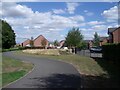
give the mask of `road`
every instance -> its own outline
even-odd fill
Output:
[[[51,60],[46,58],[37,57],[33,56],[28,56],[20,54],[15,54],[15,52],[7,52],[3,53],[3,56],[5,56],[13,58],[17,60],[20,60],[30,62],[34,64],[35,66],[33,71],[21,79],[5,87],[6,88],[80,88],[81,86],[81,80],[79,72],[70,64],[55,60]]]

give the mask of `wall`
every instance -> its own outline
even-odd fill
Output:
[[[42,47],[42,43],[41,45],[42,40],[44,40],[45,39],[47,44],[46,44],[48,47],[48,41],[42,36],[40,36],[34,40],[34,46],[37,47]]]
[[[120,28],[119,28],[113,32],[113,42],[116,43],[120,43]]]
[[[21,46],[23,46],[23,47],[29,44],[30,44],[30,40],[25,40],[27,41],[23,42]]]

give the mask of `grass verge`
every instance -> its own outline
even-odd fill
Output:
[[[16,60],[6,57],[3,56],[2,61],[3,59],[2,64],[2,86],[4,86],[10,83],[11,82],[12,82],[18,79],[23,76],[27,73],[33,68],[33,64],[27,62],[23,62]]]

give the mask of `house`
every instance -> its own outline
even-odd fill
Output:
[[[90,40],[88,43],[88,48],[95,46],[94,45],[93,40]]]
[[[59,43],[59,46],[62,47],[64,46],[65,40],[61,40]]]
[[[42,42],[46,45],[44,46],[48,46],[49,42],[43,35],[39,35],[36,39],[33,40],[34,44],[34,47],[42,47],[42,45],[43,47]]]
[[[87,45],[87,47],[88,49],[93,46],[93,41],[91,40],[84,40],[84,41]]]
[[[109,39],[109,43],[120,43],[120,27],[116,28],[108,28]]]
[[[30,46],[30,39],[28,39],[22,43],[21,44],[22,47]]]
[[[108,37],[100,37],[100,41],[99,45],[101,46],[107,43],[108,43],[109,39]]]
[[[45,44],[45,46],[48,46],[49,42],[43,35],[39,35],[38,37],[33,40],[33,46],[36,47],[43,47],[43,44]],[[28,39],[22,43],[21,44],[22,47],[30,46],[30,41],[32,40]]]

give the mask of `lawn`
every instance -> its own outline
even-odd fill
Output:
[[[33,68],[33,64],[27,62],[23,62],[16,60],[6,57],[3,56],[2,59],[3,60],[2,63],[2,86],[4,86],[10,83],[11,82],[12,82],[18,79],[23,76]]]
[[[94,87],[98,88],[102,87],[104,88],[108,88],[113,87],[111,88],[118,87],[119,87],[119,83],[118,83],[120,79],[119,78],[119,74],[120,76],[119,71],[120,69],[115,64],[107,62],[104,60],[98,60],[88,57],[86,57],[78,55],[56,55],[58,56],[54,55],[43,55],[27,54],[19,51],[18,53],[20,54],[27,55],[31,55],[37,57],[41,57],[57,60],[59,60],[72,64],[80,73],[81,74],[83,87],[90,88],[94,88]]]

